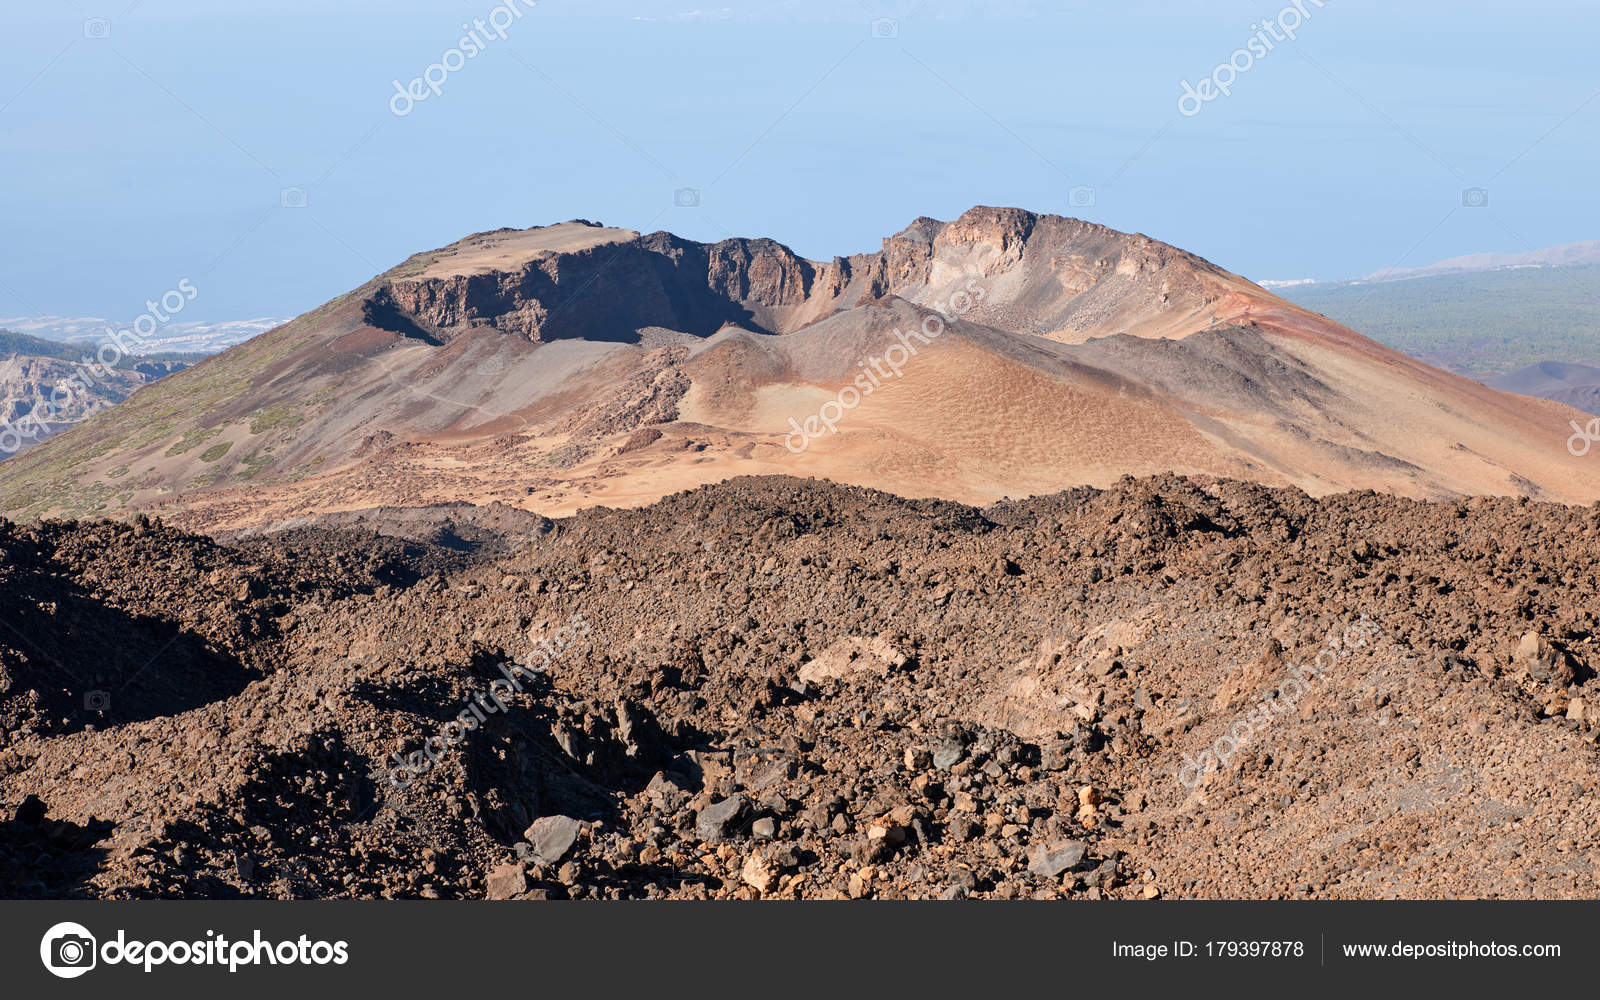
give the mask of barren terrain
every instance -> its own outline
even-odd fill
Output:
[[[977,508],[792,478],[742,478],[631,510],[595,510],[554,522],[507,507],[366,511],[219,543],[146,520],[0,525],[0,895],[138,897],[1410,897],[1592,897],[1600,885],[1600,692],[1594,679],[1600,510],[1501,498],[1426,503],[1364,491],[1323,496],[1226,480],[1161,476]],[[387,770],[498,689],[506,703],[401,788]],[[555,637],[559,653],[517,693],[495,684],[508,657],[535,664],[536,639]]]

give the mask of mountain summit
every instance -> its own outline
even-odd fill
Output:
[[[981,206],[950,222],[920,218],[870,253],[813,262],[766,238],[704,243],[581,222],[483,233],[414,257],[336,300],[171,378],[0,468],[0,511],[10,516],[155,510],[192,527],[234,530],[383,505],[497,501],[553,515],[592,505],[629,506],[732,475],[786,473],[976,503],[1167,471],[1297,485],[1314,494],[1368,488],[1424,499],[1500,493],[1586,504],[1600,496],[1600,465],[1568,453],[1569,421],[1588,419],[1565,405],[1501,393],[1403,356],[1183,250],[1080,220]]]

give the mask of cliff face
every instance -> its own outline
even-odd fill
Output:
[[[60,359],[17,354],[0,360],[0,460],[10,457],[120,402],[140,388],[188,366],[180,362],[127,360],[119,368],[89,372],[75,363]],[[80,376],[87,389],[71,392],[58,388]]]
[[[880,251],[822,262],[807,260],[771,239],[732,239],[705,245],[661,232],[613,242],[541,251],[520,262],[473,273],[428,274],[384,280],[368,300],[367,320],[382,329],[442,344],[470,329],[486,326],[536,343],[571,338],[615,342],[634,342],[641,327],[662,327],[705,337],[729,323],[767,333],[790,333],[846,308],[891,295],[932,303],[973,276],[1006,281],[1016,293],[1006,297],[1038,319],[1034,332],[1126,332],[1103,327],[1108,314],[1097,300],[1116,298],[1124,311],[1198,309],[1218,300],[1231,276],[1188,254],[1142,236],[1123,234],[1093,224],[1012,209],[976,208],[950,223],[924,218],[884,241]],[[1075,304],[1070,301],[1107,285],[1104,293]],[[477,247],[495,237],[470,238]]]
[[[480,274],[400,279],[384,283],[371,297],[376,325],[411,336],[422,334],[443,343],[471,328],[487,326],[537,343],[569,338],[633,342],[640,328],[659,327],[707,336],[729,322],[763,331],[770,313],[804,304],[809,300],[819,269],[773,241],[732,240],[712,245],[693,244],[664,233],[569,253],[540,255],[513,269]]]

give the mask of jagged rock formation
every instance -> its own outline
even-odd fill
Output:
[[[127,399],[132,393],[160,379],[188,367],[188,363],[165,360],[125,359],[116,368],[97,365],[92,347],[53,344],[63,349],[54,356],[15,353],[0,358],[0,461],[13,456]],[[87,361],[86,365],[73,359],[80,353]],[[71,392],[62,386],[72,384]]]

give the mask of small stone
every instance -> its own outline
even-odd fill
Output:
[[[755,821],[751,827],[752,836],[762,839],[773,839],[776,834],[776,821],[769,817],[764,817]]]
[[[1523,635],[1513,655],[1513,665],[1535,680],[1542,681],[1554,680],[1560,683],[1569,683],[1572,678],[1564,654],[1536,632],[1530,631]]]
[[[906,841],[906,828],[886,818],[874,823],[868,827],[867,835],[870,841],[881,842],[890,846],[898,846]]]
[[[657,772],[646,787],[646,792],[658,801],[666,809],[673,810],[681,807],[682,803],[689,797],[690,793],[684,781],[669,772]]]
[[[940,741],[932,752],[931,759],[933,766],[941,770],[949,770],[962,760],[966,754],[966,746],[961,740],[953,738],[947,738]]]
[[[1029,853],[1029,872],[1041,878],[1053,879],[1074,868],[1082,861],[1087,852],[1087,846],[1083,841],[1069,840],[1034,847]]]
[[[1087,827],[1092,827],[1098,824],[1100,819],[1099,805],[1103,800],[1100,792],[1092,786],[1085,785],[1079,788],[1077,794],[1079,805],[1076,815],[1078,822]]]
[[[571,817],[557,815],[542,817],[535,821],[523,834],[529,843],[536,858],[545,864],[554,864],[566,856],[577,839],[582,826],[580,821]]]
[[[507,900],[526,891],[527,887],[525,875],[521,864],[507,863],[496,867],[489,872],[487,879],[487,898],[491,900]]]
[[[871,885],[876,873],[875,869],[869,866],[849,875],[848,883],[848,891],[851,898],[858,899],[866,897],[871,891]]]
[[[735,795],[729,798],[713,803],[700,810],[697,819],[697,830],[702,840],[713,843],[737,834],[739,825],[749,811],[749,801],[742,795]]]
[[[1094,873],[1097,877],[1097,884],[1104,887],[1109,887],[1114,884],[1119,873],[1118,862],[1113,858],[1108,858],[1097,867]]]
[[[741,879],[763,895],[768,894],[777,884],[780,874],[776,866],[763,856],[762,852],[755,852],[747,857],[741,869]]]
[[[1161,894],[1160,890],[1155,885],[1151,884],[1145,886],[1141,896],[1145,899],[1151,900],[1160,898]]]
[[[748,787],[752,789],[763,789],[794,779],[799,771],[794,759],[784,759],[751,780]]]
[[[904,755],[904,765],[907,770],[919,772],[928,770],[933,762],[933,756],[923,748],[907,748]]]
[[[984,828],[982,824],[967,814],[957,814],[950,820],[948,827],[951,834],[958,843],[972,840],[980,834]]]

